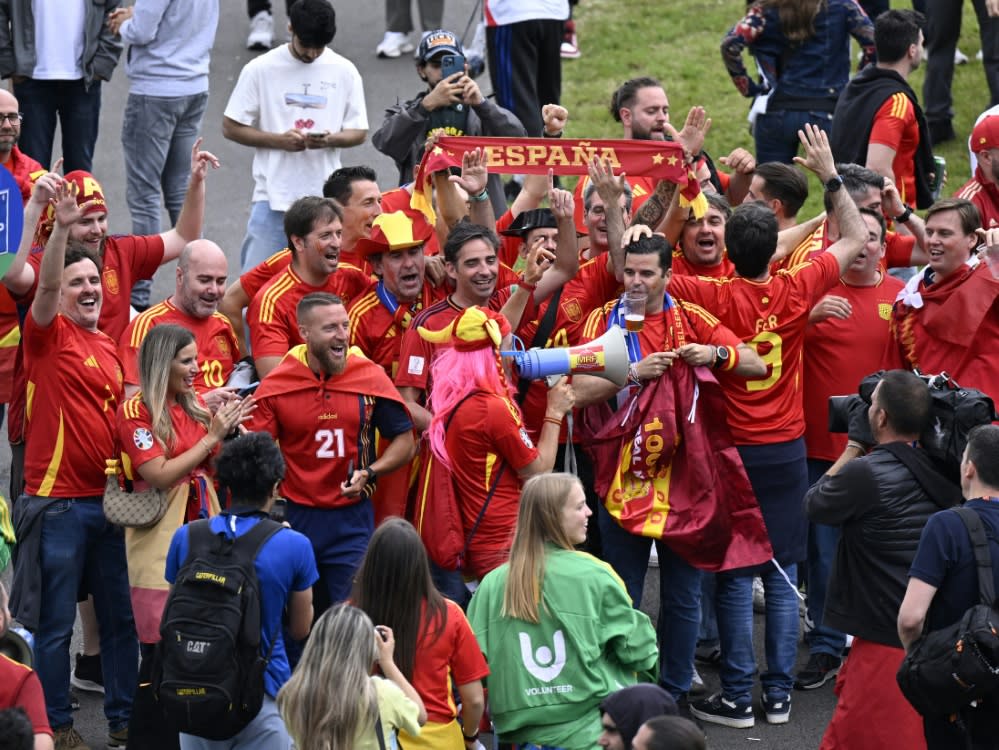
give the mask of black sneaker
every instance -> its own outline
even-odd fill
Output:
[[[690,711],[693,716],[705,722],[736,728],[752,728],[755,722],[751,699],[736,703],[725,699],[721,694],[717,694],[708,699],[690,704]]]
[[[703,664],[715,666],[721,663],[721,652],[719,642],[707,642],[702,644],[698,644],[695,650],[695,661]]]
[[[79,690],[104,694],[104,689],[100,655],[87,656],[83,654],[76,654],[76,667],[71,675],[71,684]]]
[[[840,669],[842,663],[841,659],[830,654],[820,652],[811,654],[805,666],[798,674],[794,684],[795,690],[810,690],[819,688],[835,677]]]
[[[762,699],[762,704],[768,724],[783,724],[788,723],[789,719],[791,704],[791,699],[789,694],[765,694]]]

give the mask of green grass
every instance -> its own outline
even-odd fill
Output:
[[[563,63],[563,103],[571,112],[566,136],[620,138],[621,126],[611,118],[609,107],[611,93],[625,80],[640,75],[651,75],[664,82],[670,102],[672,124],[680,128],[690,106],[704,105],[713,123],[705,145],[714,158],[728,154],[735,146],[755,150],[746,119],[750,101],[737,92],[725,70],[719,49],[722,37],[744,12],[745,2],[739,0],[583,0],[574,12],[582,57]],[[968,178],[967,138],[977,115],[990,105],[982,64],[973,58],[980,47],[977,22],[970,0],[965,0],[960,48],[972,59],[967,65],[956,67],[953,88],[956,140],[941,145],[935,152],[946,158],[949,174],[945,194],[953,194]],[[801,216],[809,216],[821,209],[821,193],[817,179],[810,175],[811,194]],[[921,99],[923,69],[913,73],[909,81]],[[751,57],[745,55],[747,68],[753,70]],[[908,3],[893,2],[893,7],[910,7]]]

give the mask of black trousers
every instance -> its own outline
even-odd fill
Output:
[[[541,109],[544,104],[559,104],[561,89],[561,58],[560,51],[563,34],[564,20],[537,19],[503,26],[487,27],[487,45],[490,76],[497,103],[515,114],[525,127],[529,137],[541,137],[543,129]]]

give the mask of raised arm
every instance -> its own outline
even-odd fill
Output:
[[[30,290],[35,280],[35,270],[26,262],[33,245],[34,231],[42,214],[56,195],[56,187],[63,183],[62,177],[54,171],[41,176],[36,180],[31,197],[24,210],[23,231],[15,257],[2,278],[3,283],[14,297],[21,297]]]
[[[470,222],[489,227],[495,226],[495,217],[487,190],[488,173],[484,152],[480,147],[463,153],[461,175],[448,177],[446,172],[433,175],[437,181],[438,175],[443,175],[448,181],[461,187],[468,195],[468,214]],[[459,221],[466,213],[464,202],[457,197],[448,201],[460,207]],[[452,206],[447,218],[451,227],[454,223],[450,215],[456,212]],[[452,188],[446,192],[452,195],[458,196]],[[443,203],[439,198],[439,204]],[[444,209],[442,204],[442,214]]]
[[[549,170],[549,205],[557,223],[558,236],[553,266],[546,272],[538,284],[534,294],[535,303],[539,304],[552,295],[558,289],[574,278],[579,269],[579,257],[574,216],[575,201],[571,192],[554,187],[553,176]]]
[[[841,276],[864,247],[867,234],[866,226],[855,203],[847,191],[841,187],[836,192],[831,192],[833,208],[840,225],[840,239],[827,249],[838,260]],[[799,130],[799,137],[805,150],[805,157],[794,157],[796,163],[800,164],[816,174],[823,185],[838,177],[827,135],[824,131],[810,124],[806,124],[804,130]]]
[[[210,152],[199,150],[203,139],[199,137],[192,148],[191,159],[191,175],[184,201],[175,227],[160,235],[164,243],[163,264],[177,259],[185,246],[190,242],[200,238],[204,221],[205,205],[205,180],[209,166],[216,170],[220,165],[218,158]]]
[[[78,185],[64,181],[56,186],[54,200],[55,217],[53,229],[45,249],[39,271],[39,283],[31,308],[32,316],[36,324],[41,328],[49,327],[58,313],[65,257],[69,235],[69,228],[84,215],[84,208],[77,204]]]
[[[595,156],[588,165],[589,177],[597,192],[603,202],[607,225],[607,236],[608,246],[607,269],[619,282],[623,279],[624,253],[622,243],[625,227],[625,214],[619,206],[621,197],[625,190],[625,176],[623,172],[615,177],[609,160],[601,160]]]

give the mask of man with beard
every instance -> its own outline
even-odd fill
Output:
[[[320,574],[316,614],[349,595],[354,572],[372,535],[374,519],[371,500],[377,476],[391,472],[411,460],[415,452],[411,420],[392,382],[379,366],[348,346],[350,335],[348,314],[342,300],[331,293],[320,292],[303,295],[295,310],[302,344],[295,346],[263,380],[256,394],[257,406],[247,428],[270,433],[280,444],[288,466],[281,492],[287,500],[287,522],[311,540]],[[381,455],[375,458],[375,430],[390,443]]]
[[[17,99],[5,89],[0,89],[0,162],[14,177],[21,191],[23,203],[27,203],[31,194],[33,179],[46,171],[44,166],[22,152],[17,145],[20,136],[22,117]]]
[[[850,81],[840,96],[833,117],[830,141],[837,162],[862,164],[894,182],[898,187],[903,203],[926,209],[932,202],[931,185],[935,168],[927,124],[914,92],[906,81],[922,62],[924,17],[917,11],[894,9],[880,15],[875,23],[876,65],[868,67]]]
[[[370,286],[370,278],[354,267],[339,268],[339,255],[342,241],[343,213],[341,208],[333,199],[307,196],[296,200],[284,214],[285,231],[291,254],[291,263],[262,287],[250,304],[247,320],[251,335],[251,344],[257,371],[261,377],[266,376],[292,347],[303,342],[296,312],[299,301],[312,292],[325,292],[338,295],[345,303],[358,296]]]
[[[213,405],[208,394],[226,383],[240,355],[234,332],[227,318],[216,311],[224,292],[227,270],[227,260],[221,248],[209,240],[200,239],[188,244],[182,252],[177,264],[175,294],[147,310],[131,321],[119,345],[118,353],[123,365],[127,398],[139,390],[138,353],[143,340],[153,327],[166,323],[178,324],[195,334],[199,371],[194,383],[195,389],[209,405]]]
[[[999,226],[999,115],[989,115],[980,120],[973,129],[970,140],[971,151],[977,159],[977,165],[973,177],[953,195],[971,201],[979,211],[982,227],[986,229]]]
[[[43,687],[48,717],[58,747],[84,747],[73,726],[69,687],[69,649],[79,592],[90,592],[100,628],[105,715],[109,723],[108,745],[118,747],[127,728],[137,676],[138,648],[129,597],[123,532],[105,521],[102,506],[107,458],[116,454],[115,412],[123,395],[121,366],[115,351],[115,342],[99,329],[103,296],[100,266],[88,247],[66,246],[86,208],[78,203],[76,184],[61,181],[54,185],[53,229],[39,268],[39,286],[24,325],[24,349],[28,390],[32,395],[27,418],[24,494],[16,501],[14,524],[19,543],[15,561],[14,616],[34,632],[36,668]]]

